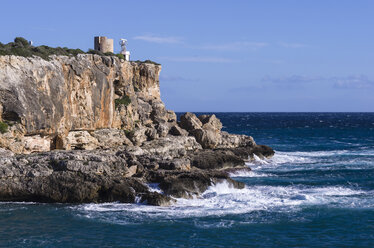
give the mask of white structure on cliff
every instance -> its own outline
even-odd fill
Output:
[[[130,52],[126,50],[127,40],[128,39],[124,39],[122,38],[119,43],[121,46],[121,55],[122,53],[125,57],[125,60],[128,61],[130,60]]]

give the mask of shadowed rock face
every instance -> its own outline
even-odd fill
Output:
[[[137,202],[146,204],[165,206],[175,202],[175,197],[191,198],[199,195],[212,185],[226,180],[232,187],[243,188],[244,184],[230,178],[227,171],[248,170],[245,161],[253,159],[255,155],[261,158],[271,157],[275,152],[269,147],[256,144],[252,137],[221,132],[222,124],[214,115],[202,115],[198,117],[192,113],[183,114],[178,122],[174,112],[166,109],[160,98],[160,94],[158,78],[161,67],[157,65],[122,61],[115,57],[102,57],[95,55],[78,55],[77,57],[55,56],[48,62],[39,58],[27,58],[12,56],[0,56],[0,121],[8,124],[8,131],[0,134],[0,201],[24,201],[74,203],[119,201],[129,203]],[[158,191],[151,190],[146,184],[154,183],[160,186]]]

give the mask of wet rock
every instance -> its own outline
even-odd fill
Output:
[[[158,172],[150,176],[150,180],[152,180],[159,183],[159,187],[163,190],[165,194],[179,198],[191,198],[199,195],[208,189],[208,187],[220,182],[227,181],[229,185],[235,188],[244,188],[244,183],[238,182],[229,178],[227,173],[223,172],[211,171],[192,171],[188,173],[162,173]]]
[[[191,157],[191,162],[192,166],[202,169],[221,169],[239,167],[243,167],[245,164],[243,160],[239,157],[235,155],[232,151],[220,150],[200,150],[202,151],[195,152]]]
[[[145,204],[157,206],[170,206],[171,204],[176,202],[176,200],[171,198],[171,197],[155,192],[149,192],[142,195],[141,198],[140,202]]]

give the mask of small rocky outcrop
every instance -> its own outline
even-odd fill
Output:
[[[221,131],[223,123],[214,115],[205,115],[197,116],[192,113],[184,113],[178,122],[175,112],[166,109],[160,97],[159,79],[160,65],[124,61],[117,58],[85,54],[76,57],[54,56],[48,61],[36,57],[28,58],[13,56],[0,56],[0,122],[8,127],[0,132],[0,201],[24,201],[74,203],[119,201],[129,203],[136,202],[146,204],[164,206],[174,203],[177,197],[191,198],[199,195],[212,185],[226,180],[232,187],[243,188],[244,184],[231,179],[227,171],[248,170],[244,162],[256,156],[262,158],[271,157],[275,152],[269,147],[256,144],[251,136],[231,134]],[[153,190],[148,184],[158,185],[159,190]]]

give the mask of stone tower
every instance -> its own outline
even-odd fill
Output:
[[[98,36],[94,37],[94,49],[98,51],[100,51],[104,53],[109,52],[113,53],[113,39],[108,39],[107,37],[103,36]]]

